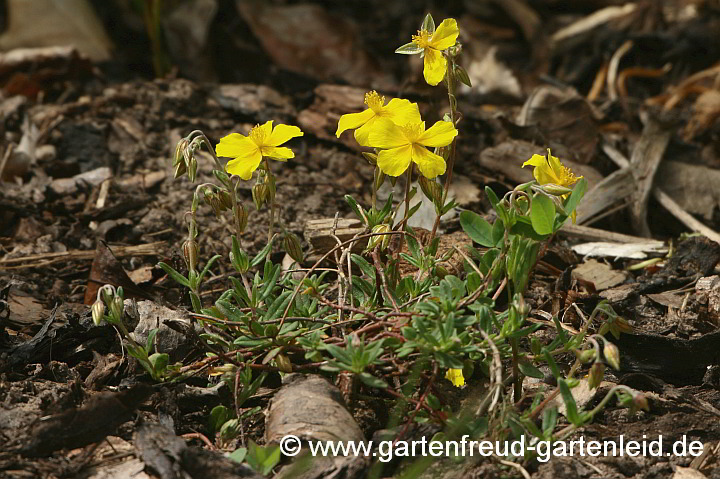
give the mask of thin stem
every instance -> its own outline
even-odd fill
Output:
[[[275,218],[275,209],[276,207],[275,194],[271,194],[270,209],[270,215],[268,233],[268,243],[272,242],[273,234],[273,230]],[[269,161],[267,157],[264,158],[268,178],[272,179],[271,178],[272,173],[271,173]],[[270,260],[271,251],[269,251],[266,258],[266,262]]]
[[[455,80],[453,72],[455,61],[453,57],[448,57],[447,62],[446,81],[447,85],[450,110],[450,118],[453,126],[456,126],[457,108],[457,103],[455,95]],[[452,180],[456,153],[456,137],[451,141],[447,167],[447,174],[445,182],[442,203],[445,205]],[[437,214],[430,236],[430,242],[435,237],[440,221],[441,215]]]
[[[404,229],[409,219],[410,215],[410,193],[411,189],[412,171],[413,167],[412,163],[407,170],[407,175],[405,189],[405,213],[404,218],[400,226],[400,230]]]

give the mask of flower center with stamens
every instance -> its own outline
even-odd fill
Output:
[[[414,124],[407,124],[400,127],[406,137],[410,143],[414,143],[417,139],[419,137],[424,133],[424,127],[422,123],[416,123]]]
[[[377,92],[373,90],[373,91],[366,93],[364,103],[370,107],[377,115],[381,112],[384,105],[385,100],[385,96],[380,96]]]
[[[425,48],[429,47],[430,41],[432,35],[426,30],[418,30],[417,35],[412,35],[412,42],[416,44],[419,48]]]
[[[248,135],[257,145],[262,145],[265,138],[265,133],[260,126],[261,125],[257,125],[251,129]]]

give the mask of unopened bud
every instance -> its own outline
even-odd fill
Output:
[[[175,153],[173,160],[173,166],[177,166],[180,163],[185,163],[185,150],[188,146],[188,142],[187,138],[183,138],[177,143]]]
[[[278,368],[281,372],[288,373],[292,373],[292,363],[288,356],[284,354],[280,353],[275,356],[275,362]]]
[[[425,196],[436,204],[440,204],[442,202],[443,190],[442,186],[434,180],[435,179],[431,180],[421,175],[418,177],[418,181]]]
[[[190,159],[187,169],[188,177],[191,182],[194,182],[196,178],[198,165],[197,161],[193,155]]]
[[[294,234],[290,232],[286,232],[284,238],[284,249],[290,256],[294,260],[298,263],[300,263],[303,261],[304,257],[300,241],[298,237]]]
[[[616,370],[620,370],[620,356],[619,349],[613,344],[605,340],[604,343],[603,354],[608,364]]]
[[[218,196],[221,202],[225,209],[232,209],[233,207],[233,203],[231,195],[228,191],[223,190],[218,192]]]
[[[187,166],[183,158],[183,160],[176,164],[175,167],[174,175],[174,179],[177,179],[183,176],[187,171]]]
[[[588,379],[588,385],[590,389],[594,389],[599,386],[604,376],[605,369],[605,365],[600,362],[595,362],[590,369]]]
[[[110,305],[110,311],[114,319],[118,321],[122,320],[124,313],[124,303],[121,297],[116,295]]]
[[[271,203],[275,201],[276,191],[276,183],[275,176],[269,173],[265,181],[268,188],[268,195],[267,199]]]
[[[584,364],[587,363],[595,358],[597,354],[594,348],[593,349],[579,350],[575,349],[574,352],[579,361]]]
[[[183,254],[187,265],[190,270],[196,270],[197,263],[198,259],[198,246],[196,241],[192,240],[188,240],[183,243]]]
[[[215,215],[219,218],[221,213],[226,209],[223,204],[218,195],[214,193],[210,199],[210,205]]]
[[[373,249],[379,245],[382,250],[386,249],[389,244],[390,239],[390,235],[385,234],[385,235],[372,236],[368,243],[368,248]],[[378,234],[379,233],[387,233],[391,230],[389,225],[385,223],[377,225],[372,228],[372,233]]]
[[[98,300],[91,306],[92,319],[95,325],[98,326],[101,324],[104,318],[105,306],[102,301]]]
[[[385,173],[381,172],[383,171],[378,168],[375,168],[374,177],[374,186],[376,191],[380,189],[380,188],[383,184],[385,180]]]
[[[236,225],[239,233],[243,233],[247,227],[249,214],[247,208],[242,204],[238,204],[236,208],[233,208],[233,214],[236,220]]]
[[[559,185],[551,184],[546,184],[539,187],[544,191],[549,194],[555,196],[561,196],[572,193],[571,189]]]
[[[266,202],[268,198],[269,191],[267,185],[263,184],[257,184],[252,187],[252,198],[257,210],[260,210]]]
[[[375,166],[377,165],[377,154],[368,152],[362,152],[363,157],[367,160],[370,165]]]

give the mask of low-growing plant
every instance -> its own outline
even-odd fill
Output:
[[[350,376],[349,398],[360,391],[394,403],[394,424],[433,421],[446,426],[443,438],[469,433],[473,439],[527,436],[535,440],[560,440],[586,424],[614,397],[632,409],[648,407],[644,397],[625,386],[614,386],[594,409],[579,410],[572,395],[580,370],[589,366],[588,386],[595,389],[604,375],[605,364],[619,368],[619,351],[604,335],[628,331],[628,325],[604,301],[597,305],[576,333],[568,333],[560,319],[528,321],[532,309],[524,299],[535,265],[556,233],[571,219],[587,188],[586,180],[575,175],[550,153],[534,156],[521,165],[533,167],[533,181],[519,185],[500,197],[487,186],[485,192],[494,212],[494,221],[471,211],[461,211],[459,224],[476,246],[441,250],[437,235],[439,220],[457,205],[448,195],[457,153],[455,142],[461,135],[456,84],[471,84],[459,61],[462,52],[456,20],[446,19],[437,26],[428,14],[418,33],[396,53],[423,55],[426,83],[446,86],[449,105],[446,116],[427,127],[416,104],[404,99],[387,99],[373,90],[365,95],[366,110],[341,116],[336,135],[352,129],[364,157],[374,169],[371,204],[367,208],[348,194],[345,199],[365,230],[331,249],[312,265],[304,265],[300,239],[278,224],[276,197],[277,181],[269,160],[287,161],[295,156],[283,143],[304,135],[298,127],[267,122],[251,129],[247,135],[232,133],[222,138],[214,150],[204,133],[195,131],[179,142],[173,162],[176,178],[186,175],[190,181],[196,180],[198,152],[204,146],[213,157],[215,182],[197,185],[188,214],[188,236],[182,248],[189,274],[185,275],[161,262],[168,275],[188,291],[193,315],[204,329],[200,336],[209,348],[204,359],[164,373],[145,367],[155,378],[179,380],[194,373],[220,377],[229,384],[235,400],[234,408],[218,405],[211,414],[210,427],[223,446],[243,435],[243,422],[259,412],[259,408],[242,408],[270,373],[310,372],[330,377],[339,374]],[[210,304],[201,304],[201,282],[220,258],[214,255],[199,272],[199,227],[196,214],[202,198],[218,216],[227,212],[234,227],[228,259],[234,270],[229,287]],[[257,210],[267,206],[270,211],[266,247],[252,258],[240,243],[250,216],[238,193],[239,181],[250,181],[256,172],[251,198]],[[445,403],[442,382],[463,388],[470,377],[487,377],[489,388],[475,410],[454,411]],[[437,213],[429,238],[423,242],[408,223],[417,209],[408,205],[418,189],[412,187],[414,177]],[[232,454],[265,474],[276,464],[275,455],[251,443],[248,450],[238,449]],[[533,394],[530,407],[523,408],[523,377],[543,378],[542,366],[548,368],[557,386]],[[377,192],[387,178],[392,182],[405,175],[404,200],[396,206],[392,195],[380,206]],[[279,244],[298,265],[292,271],[272,262],[270,251]],[[442,264],[456,254],[462,258],[464,271],[451,275]],[[564,401],[569,425],[558,428],[557,395]],[[554,339],[544,344],[534,333],[543,327],[555,330]],[[557,358],[574,355],[576,359],[566,374],[557,363]],[[356,242],[365,248],[362,254],[352,252]],[[218,157],[232,158],[225,166]],[[529,457],[507,459],[522,463]],[[121,325],[120,316],[108,321]]]

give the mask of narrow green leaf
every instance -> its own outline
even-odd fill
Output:
[[[178,272],[170,266],[163,262],[161,262],[157,265],[166,272],[173,280],[182,285],[190,289],[190,284],[188,279],[183,276]]]

